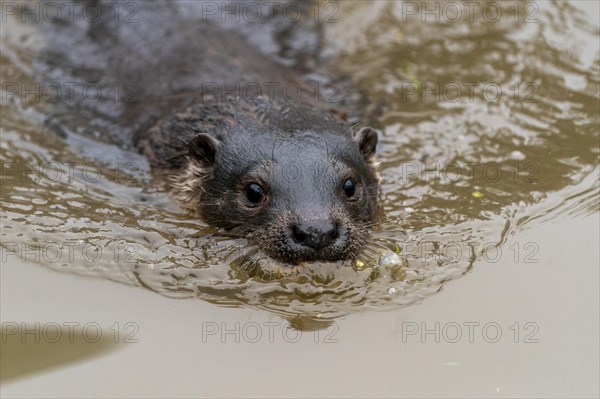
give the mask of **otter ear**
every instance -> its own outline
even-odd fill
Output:
[[[376,130],[370,127],[362,127],[359,131],[355,133],[353,138],[358,145],[360,150],[364,157],[365,161],[372,161],[374,158],[376,150],[376,146],[378,141],[378,135]]]
[[[205,133],[201,133],[193,137],[188,144],[189,154],[190,158],[200,163],[202,166],[209,167],[213,166],[215,161],[216,153],[219,143],[215,138],[210,135]]]

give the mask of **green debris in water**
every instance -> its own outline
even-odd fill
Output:
[[[483,193],[479,191],[476,191],[472,193],[472,196],[476,198],[481,198],[485,195]]]
[[[407,63],[403,63],[403,70],[407,77],[410,82],[415,85],[417,94],[418,93],[420,93],[422,88],[422,82],[418,79],[416,75],[413,71],[411,65]]]

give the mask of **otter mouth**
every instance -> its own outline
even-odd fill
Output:
[[[304,250],[289,254],[274,253],[265,248],[262,248],[269,256],[275,260],[294,266],[298,265],[305,262],[333,262],[347,260],[353,257],[344,251],[339,251],[309,250]]]
[[[348,260],[355,258],[362,247],[362,245],[351,238],[349,233],[345,231],[340,232],[335,242],[325,246],[322,242],[314,244],[306,241],[300,242],[294,239],[293,234],[281,234],[273,236],[255,231],[247,236],[249,243],[259,248],[271,258],[277,261],[296,266],[304,262],[334,262]]]
[[[292,265],[297,265],[304,262],[332,262],[346,260],[352,258],[347,249],[348,248],[342,248],[338,249],[325,249],[321,250],[307,249],[301,249],[285,255],[268,253],[270,256],[278,260],[283,261]]]
[[[351,245],[347,241],[336,245],[319,248],[313,248],[300,244],[295,243],[288,246],[284,252],[276,251],[277,252],[269,255],[295,265],[302,262],[316,262],[321,261],[328,262],[346,260],[352,257]]]

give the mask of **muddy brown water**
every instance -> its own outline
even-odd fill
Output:
[[[440,21],[422,21],[422,14],[409,12],[405,2],[377,2],[371,3],[345,2],[334,3],[335,19],[321,21],[322,56],[331,75],[345,79],[365,97],[362,122],[374,124],[383,131],[378,150],[381,167],[384,217],[360,262],[305,265],[291,273],[272,266],[267,273],[253,274],[241,263],[247,242],[221,233],[181,211],[165,193],[153,187],[146,162],[140,155],[99,141],[74,129],[62,139],[46,123],[53,108],[53,88],[36,80],[35,55],[52,44],[52,37],[40,37],[32,27],[11,14],[1,28],[2,70],[1,135],[2,186],[1,195],[3,262],[15,257],[27,263],[58,272],[128,284],[174,298],[195,298],[227,306],[252,306],[289,317],[328,319],[364,310],[392,310],[415,304],[441,291],[445,284],[466,274],[481,261],[492,262],[501,251],[534,262],[539,249],[534,244],[516,248],[503,246],[508,238],[548,221],[598,213],[600,200],[598,180],[600,85],[599,23],[585,7],[559,2],[522,2],[518,10],[513,3],[502,3],[502,19],[476,12],[471,20],[442,14]],[[258,34],[249,40],[262,43],[265,54],[280,63],[283,50]],[[252,30],[251,23],[233,29]],[[92,132],[97,121],[89,121]]]

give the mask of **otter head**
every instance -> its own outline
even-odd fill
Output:
[[[262,133],[249,131],[217,137],[204,133],[196,135],[189,143],[189,158],[199,177],[197,191],[200,200],[195,201],[204,220],[212,224],[234,231],[247,238],[275,259],[293,264],[305,261],[333,261],[351,258],[357,255],[368,237],[368,227],[374,223],[378,206],[379,181],[374,159],[378,135],[374,129],[365,127],[355,133],[303,131]]]

